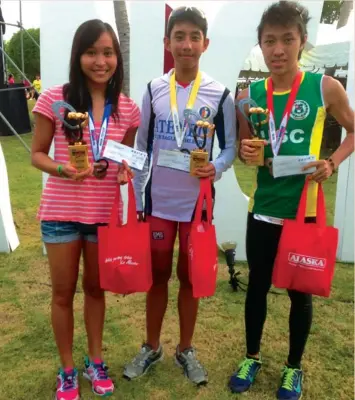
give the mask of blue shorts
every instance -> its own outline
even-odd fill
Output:
[[[41,221],[41,227],[42,239],[44,243],[54,244],[57,243],[67,243],[82,239],[94,243],[98,243],[97,231],[97,227],[107,225],[105,224],[85,224],[77,222],[55,221]]]

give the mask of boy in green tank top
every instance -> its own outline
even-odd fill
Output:
[[[251,387],[261,367],[260,344],[267,311],[267,294],[271,285],[273,265],[276,255],[284,218],[294,219],[307,174],[311,178],[307,206],[307,222],[314,222],[317,185],[331,176],[342,162],[354,151],[354,114],[342,85],[331,77],[299,71],[298,62],[307,40],[308,9],[295,2],[281,1],[271,5],[264,13],[258,27],[258,40],[271,75],[268,79],[256,82],[238,95],[238,101],[249,98],[269,113],[261,117],[268,119],[260,127],[260,135],[264,142],[264,165],[258,167],[253,192],[250,199],[246,239],[246,250],[249,269],[249,280],[245,308],[246,344],[246,356],[230,379],[229,386],[233,393],[245,392]],[[289,323],[290,332],[288,357],[283,369],[281,380],[276,396],[278,400],[297,400],[301,398],[303,374],[301,361],[311,326],[312,318],[312,295],[293,291],[288,291],[291,304]],[[328,160],[319,160],[323,129],[326,112],[330,113],[347,132],[347,136]],[[250,138],[250,128],[242,112],[237,111],[239,126],[239,158],[248,165],[258,160],[259,150]],[[290,172],[295,166],[292,158],[286,159],[286,175],[282,176],[278,156],[314,156],[315,160],[302,167],[297,166],[300,172],[296,175]]]

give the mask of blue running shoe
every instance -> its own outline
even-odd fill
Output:
[[[253,384],[262,364],[261,360],[258,360],[250,358],[245,358],[243,362],[239,365],[238,369],[231,377],[229,382],[229,386],[230,390],[234,393],[241,393],[246,391],[250,389],[251,385]]]
[[[302,389],[303,373],[301,369],[292,368],[285,366],[283,370],[280,387],[277,392],[277,400],[297,400],[301,399],[302,395]]]

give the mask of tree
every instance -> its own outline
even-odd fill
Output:
[[[123,86],[123,93],[129,96],[130,94],[130,26],[129,24],[127,10],[125,1],[113,1],[114,6],[114,10],[116,25],[119,38],[121,52],[123,60],[124,77]]]
[[[339,21],[338,19],[337,29],[339,29],[344,26],[347,25],[350,14],[353,8],[353,1],[343,0],[341,4],[340,10]]]
[[[40,49],[24,31],[23,36],[24,62],[25,74],[32,82],[36,75],[40,73]],[[5,43],[5,51],[12,59],[19,69],[21,69],[21,32],[20,30],[12,36],[10,40]],[[21,75],[5,55],[7,66],[7,71],[12,73],[17,81],[21,81],[24,79]],[[39,28],[31,28],[26,31],[35,39],[38,44],[40,43],[40,32]]]
[[[321,17],[321,23],[329,24],[333,24],[334,22],[335,21],[339,19],[340,11],[342,0],[337,0],[333,1],[324,1],[323,6]]]

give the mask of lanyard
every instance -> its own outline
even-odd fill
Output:
[[[170,104],[176,141],[179,149],[181,147],[187,130],[187,124],[183,130],[180,125],[177,102],[176,83],[175,70],[170,77]],[[201,72],[198,72],[191,91],[186,107],[188,109],[192,109],[196,100],[198,91],[200,87],[202,77],[201,76]]]
[[[92,113],[92,109],[89,110],[89,131],[92,149],[94,160],[98,161],[100,158],[104,143],[107,132],[109,119],[111,114],[112,105],[110,103],[106,102],[104,110],[104,113],[101,125],[99,136],[96,135],[94,121]]]
[[[286,130],[287,124],[299,89],[303,75],[301,71],[298,71],[293,83],[283,114],[280,126],[278,130],[276,130],[275,121],[274,107],[273,100],[273,83],[271,78],[268,79],[267,84],[267,107],[270,111],[269,120],[269,133],[272,150],[274,157],[278,155]]]

